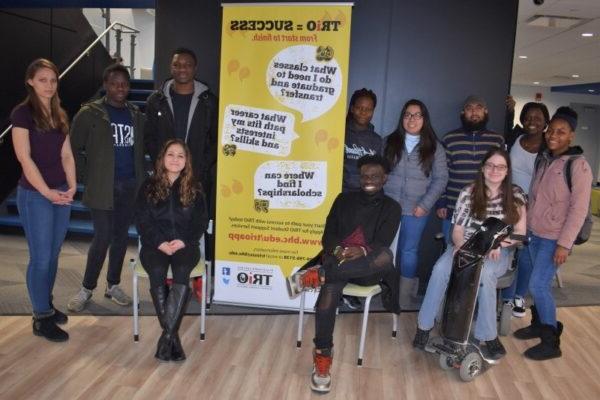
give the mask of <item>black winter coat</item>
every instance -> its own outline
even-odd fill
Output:
[[[186,246],[197,246],[200,239],[206,230],[208,223],[208,219],[205,199],[202,193],[198,194],[193,205],[189,207],[183,207],[179,197],[179,180],[174,181],[169,196],[166,200],[155,204],[148,199],[147,191],[153,180],[149,177],[143,184],[138,193],[136,204],[135,222],[143,246],[147,246],[156,249],[162,243],[177,239],[182,240]]]
[[[206,193],[210,190],[210,186],[213,182],[216,169],[218,112],[217,97],[211,93],[207,86],[195,80],[195,91],[191,106],[186,139],[186,143],[190,149],[194,173],[196,177],[202,184]],[[175,137],[174,128],[174,119],[170,95],[170,88],[173,83],[172,79],[166,81],[159,90],[155,91],[147,100],[146,109],[146,115],[147,121],[145,125],[144,136],[145,148],[154,163],[159,152],[166,141]]]

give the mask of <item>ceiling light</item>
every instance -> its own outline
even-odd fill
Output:
[[[572,74],[571,77],[574,78],[578,78],[581,76],[578,74]]]
[[[560,28],[564,29],[568,28],[585,23],[587,20],[582,18],[547,15],[535,15],[526,20],[526,25],[547,28]]]
[[[519,55],[518,58],[522,59],[526,59],[529,57],[525,55]]]
[[[534,81],[533,83],[534,85],[538,85],[541,83],[538,81]]]
[[[582,33],[581,36],[584,37],[593,37],[594,35],[594,33],[589,33],[590,32],[586,33]]]

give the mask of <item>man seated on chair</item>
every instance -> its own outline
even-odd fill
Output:
[[[290,297],[295,297],[304,290],[320,288],[320,293],[316,304],[314,366],[310,387],[317,392],[329,392],[331,385],[330,368],[332,363],[333,333],[337,306],[347,283],[363,285],[382,284],[382,302],[387,310],[396,313],[400,313],[398,297],[399,278],[393,263],[393,255],[389,248],[396,234],[401,216],[401,209],[398,203],[384,194],[383,189],[389,169],[386,161],[379,155],[368,155],[357,160],[360,173],[360,191],[342,193],[336,198],[328,215],[322,240],[323,247],[322,252],[321,265],[302,270],[288,277],[287,281]]]

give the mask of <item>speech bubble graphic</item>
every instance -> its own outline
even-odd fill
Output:
[[[231,104],[226,107],[225,111],[222,134],[222,144],[235,144],[237,151],[241,150],[283,157],[290,155],[292,141],[299,137],[294,130],[295,117],[292,113],[274,110],[250,107],[242,105]]]
[[[231,75],[231,73],[236,71],[239,69],[240,65],[239,61],[236,59],[234,59],[230,61],[227,66],[228,74]]]
[[[320,206],[326,197],[327,163],[322,161],[268,161],[263,163],[257,168],[254,178],[254,199],[269,200],[269,209],[312,209]]]
[[[242,81],[248,77],[250,76],[250,69],[247,67],[242,67],[239,71],[239,77],[240,81]]]
[[[272,96],[283,105],[300,112],[303,116],[303,122],[317,118],[328,111],[336,102],[340,95],[342,84],[341,70],[334,56],[328,60],[317,60],[318,46],[300,45],[285,48],[275,55],[269,63],[266,73],[266,80],[267,86]]]
[[[315,134],[315,141],[316,145],[319,145],[319,143],[324,142],[327,140],[328,134],[326,130],[322,129],[319,129]]]

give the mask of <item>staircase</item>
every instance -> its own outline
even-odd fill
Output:
[[[81,203],[81,199],[84,187],[82,184],[78,184],[74,202],[71,207],[71,219],[69,225],[68,232],[89,236],[92,236],[94,232],[89,209]],[[22,229],[21,222],[18,214],[16,202],[16,189],[12,194],[7,198],[0,210],[0,233],[2,230],[18,228]],[[153,91],[154,82],[150,80],[140,80],[132,79],[130,92],[128,98],[129,101],[136,105],[143,111],[145,110],[146,99]],[[137,232],[134,226],[129,227],[129,238],[137,238]],[[103,90],[98,93],[105,95]]]

